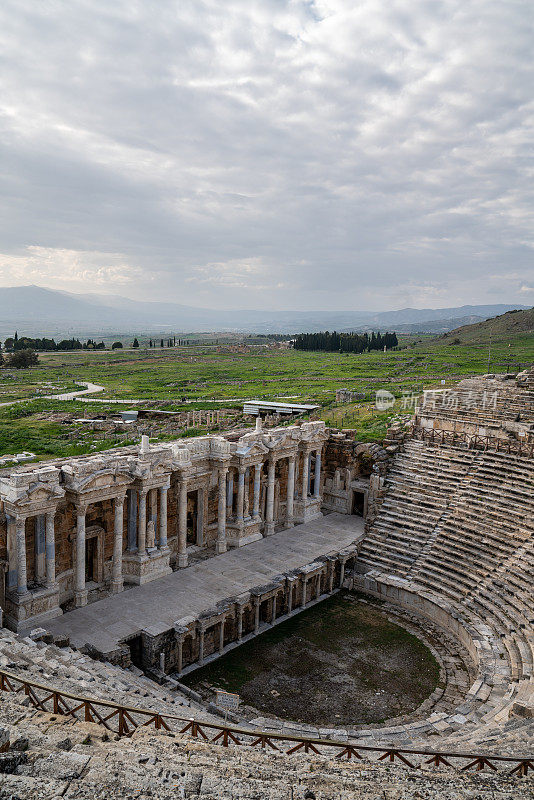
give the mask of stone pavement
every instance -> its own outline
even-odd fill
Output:
[[[152,635],[157,635],[170,629],[177,620],[189,616],[194,618],[217,603],[268,582],[281,573],[306,565],[323,555],[343,549],[364,536],[364,520],[360,517],[333,513],[311,522],[278,532],[271,536],[198,563],[143,585],[67,613],[46,623],[46,627],[52,634],[69,636],[72,646],[79,647],[90,644],[104,654],[117,649],[119,641],[134,636],[143,630]]]

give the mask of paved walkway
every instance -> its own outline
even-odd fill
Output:
[[[17,404],[43,399],[68,400],[72,400],[84,396],[100,392],[105,390],[105,387],[90,382],[76,381],[77,385],[87,387],[84,389],[59,394],[39,395],[0,403],[0,407],[5,407]]]
[[[279,574],[305,565],[323,555],[343,549],[364,535],[364,520],[360,517],[333,513],[309,523],[285,530],[241,548],[232,550],[150,582],[76,610],[43,624],[54,635],[69,635],[73,646],[94,645],[102,654],[117,649],[119,640],[135,635],[144,629],[153,636],[170,629],[178,619],[188,616],[196,617],[219,602],[266,583]]]

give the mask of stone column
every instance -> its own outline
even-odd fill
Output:
[[[293,605],[293,581],[289,581],[288,584],[288,615],[291,614]]]
[[[231,518],[233,511],[233,470],[230,469],[228,473],[227,480],[227,490],[226,511],[227,518]]]
[[[288,462],[288,471],[287,494],[287,518],[286,522],[287,528],[292,528],[294,525],[294,502],[295,480],[295,457],[290,455]]]
[[[134,487],[128,490],[128,506],[127,529],[127,548],[129,552],[135,552],[137,548],[138,508],[137,495],[137,491]]]
[[[28,594],[27,581],[26,539],[25,532],[25,527],[26,519],[24,518],[16,517],[16,538],[18,569],[18,574],[17,591],[19,595],[23,595]]]
[[[168,552],[167,535],[167,503],[168,487],[160,487],[159,504],[159,547],[162,552]]]
[[[39,515],[34,518],[35,532],[34,541],[35,539],[35,574],[36,582],[41,583],[45,581],[46,567],[45,526],[46,528],[45,515]]]
[[[316,597],[317,601],[320,597],[321,593],[321,573],[319,573],[316,577]]]
[[[75,607],[85,606],[87,602],[88,593],[85,587],[85,570],[86,514],[86,506],[82,505],[76,506],[77,522],[76,549],[75,581],[74,584],[74,591]]]
[[[340,581],[339,585],[341,589],[342,588],[344,579],[345,569],[346,560],[344,558],[341,562],[340,567]]]
[[[219,485],[218,508],[218,531],[216,545],[216,553],[220,554],[227,551],[226,536],[226,479],[227,467],[221,467],[219,471]]]
[[[260,520],[260,489],[261,469],[262,465],[257,463],[254,467],[254,484],[253,507],[253,515],[254,521],[259,522]]]
[[[219,640],[219,654],[222,655],[224,651],[224,626],[225,622],[224,618],[223,618],[220,623]]]
[[[181,478],[179,496],[178,521],[178,567],[181,568],[187,567],[188,563],[187,548],[187,479]]]
[[[124,496],[114,498],[114,542],[113,551],[112,570],[111,593],[120,593],[123,589],[122,560],[123,538],[123,530]]]
[[[243,633],[243,606],[238,605],[237,610],[237,641],[241,641]]]
[[[205,489],[202,488],[197,491],[197,523],[196,530],[197,546],[204,546],[204,527],[205,505]]]
[[[236,520],[238,525],[241,526],[243,525],[244,517],[244,497],[245,469],[241,464],[238,469],[238,484],[237,505]]]
[[[273,625],[275,624],[276,616],[277,598],[277,594],[275,594],[272,598],[272,609],[271,624]]]
[[[275,526],[274,521],[274,501],[275,479],[276,460],[271,456],[269,460],[268,475],[267,500],[266,512],[265,533],[266,536],[273,534]]]
[[[147,491],[142,488],[139,492],[138,536],[138,556],[142,559],[147,558],[146,547],[146,507]]]
[[[254,598],[255,606],[255,631],[256,635],[259,631],[260,623],[260,609],[261,599],[258,595]]]
[[[55,586],[56,579],[55,562],[55,531],[54,522],[55,512],[47,512],[45,520],[45,544],[46,566],[46,587],[51,588]]]
[[[308,495],[309,473],[309,456],[307,452],[303,452],[303,459],[302,482],[302,500],[305,501]]]
[[[7,575],[6,588],[13,590],[18,586],[17,553],[16,532],[16,521],[14,517],[6,514],[7,528],[7,553],[9,561],[9,565]]]
[[[181,634],[178,639],[178,643],[177,644],[178,648],[177,669],[178,675],[181,675],[183,668],[183,646],[184,638]]]
[[[244,516],[245,520],[250,520],[251,515],[250,514],[250,469],[248,466],[245,471],[244,504]]]
[[[310,452],[307,459],[308,463],[308,478],[307,495],[310,496],[311,494],[312,473],[311,466],[312,456],[311,452]]]
[[[157,496],[158,492],[158,488],[152,488],[149,493],[149,519],[154,523],[155,529],[157,526],[157,512],[158,498]]]
[[[204,661],[204,644],[205,628],[201,624],[199,632],[199,654],[198,661],[199,665],[202,665]]]
[[[329,563],[329,577],[328,579],[329,593],[333,593],[333,588],[335,572],[335,561],[330,560]]]
[[[304,608],[306,604],[307,589],[307,585],[308,579],[306,576],[303,576],[302,587],[302,592],[301,607]]]
[[[314,483],[314,497],[319,500],[320,494],[320,483],[321,461],[321,448],[318,448],[316,452],[315,470]]]

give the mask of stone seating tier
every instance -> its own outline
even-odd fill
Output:
[[[532,797],[533,781],[529,778],[512,780],[503,773],[462,773],[445,767],[438,770],[429,765],[413,770],[405,766],[370,760],[338,761],[332,755],[298,754],[291,756],[282,751],[239,746],[224,747],[183,735],[140,729],[131,737],[116,741],[93,723],[73,723],[67,718],[35,711],[22,703],[19,696],[5,695],[2,699],[3,722],[10,728],[12,739],[22,749],[0,756],[8,765],[11,760],[15,772],[1,775],[1,795],[6,798],[32,800],[64,797],[79,800],[129,800],[134,797],[173,800],[177,798],[198,798],[202,800],[289,800],[357,800],[375,800],[378,796],[390,798],[431,798],[446,797],[450,800],[512,800],[527,800]],[[507,738],[519,742],[524,734],[524,721],[515,720],[508,726]],[[468,750],[459,733],[457,750]],[[491,747],[493,737],[491,729],[485,734]]]
[[[387,492],[378,516],[361,546],[359,571],[369,571],[354,578],[366,590],[367,573],[376,583],[380,596],[389,596],[389,590],[419,598],[433,597],[440,608],[449,604],[451,619],[463,619],[462,628],[477,642],[473,654],[478,664],[478,672],[491,687],[488,697],[479,710],[477,724],[505,724],[518,697],[530,708],[534,702],[534,614],[532,592],[534,569],[534,461],[513,454],[466,450],[446,445],[435,447],[416,440],[407,440],[388,477]]]

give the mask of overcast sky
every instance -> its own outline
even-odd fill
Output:
[[[36,284],[76,292],[93,291],[212,307],[387,309],[505,302],[534,304],[533,146],[534,20],[532,0],[118,0],[1,0],[0,11],[0,285]]]

